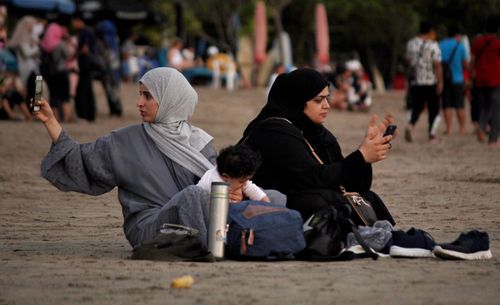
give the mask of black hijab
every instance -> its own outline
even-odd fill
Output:
[[[323,125],[318,125],[311,121],[304,113],[304,108],[307,102],[317,96],[324,88],[328,86],[328,82],[324,76],[316,70],[308,68],[300,68],[288,73],[281,74],[277,77],[270,90],[267,103],[256,118],[250,122],[244,132],[243,139],[261,122],[271,117],[283,117],[289,120],[298,128],[303,132],[305,138],[310,141],[322,146],[328,142],[335,141]]]
[[[263,121],[269,118],[274,117],[286,117],[285,112],[286,107],[284,105],[287,99],[281,96],[283,91],[284,93],[287,86],[286,81],[289,75],[285,73],[279,75],[275,80],[269,92],[267,104],[263,107],[257,117],[250,122],[244,131],[242,140],[246,138],[256,126],[257,126]]]

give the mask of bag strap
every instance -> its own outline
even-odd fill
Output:
[[[355,237],[358,242],[362,247],[367,254],[374,260],[378,260],[378,254],[377,254],[369,247],[361,236],[355,224],[351,219],[346,217],[342,217],[341,219],[343,219],[347,225],[349,225]],[[304,140],[308,146],[311,152],[315,158],[319,163],[319,164],[323,165],[324,163],[317,153],[315,151],[311,144],[309,143],[305,137],[304,136]],[[341,185],[340,184],[340,189],[342,193],[342,195],[347,195],[346,189]],[[358,195],[360,194],[355,193]]]
[[[315,158],[319,163],[319,164],[323,165],[324,163],[317,153],[315,151],[311,144],[304,138],[304,140],[308,146],[311,152]],[[345,188],[341,185],[339,186],[343,196],[348,194]],[[355,193],[358,195],[360,194]]]
[[[355,223],[349,218],[343,218],[351,228],[353,234],[358,243],[360,244],[368,256],[374,260],[378,260],[378,254],[373,251],[366,243],[363,238],[360,234]]]
[[[457,49],[459,48],[457,47],[461,44],[458,42],[457,42],[451,54],[449,60],[445,63],[451,64],[451,63],[453,59]]]
[[[293,126],[293,123],[289,120],[283,117],[279,117],[278,116],[274,117],[270,117],[265,119],[260,122],[253,128],[251,130],[248,134],[241,142],[243,145],[253,133],[255,129],[256,129],[262,124],[269,121],[274,120],[280,120],[288,122],[289,124]]]
[[[420,47],[418,55],[416,60],[416,64],[418,64],[418,62],[422,56],[423,52],[426,42],[425,39],[422,43],[421,47]]]
[[[307,138],[306,140],[304,136],[304,140],[308,146],[311,152],[315,158],[319,163],[319,164],[323,165],[324,163],[321,158],[317,154],[312,146],[307,140]]]

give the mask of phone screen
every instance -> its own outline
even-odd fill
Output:
[[[385,134],[384,132],[384,137],[388,135],[393,135],[397,127],[396,125],[389,125],[386,129]]]

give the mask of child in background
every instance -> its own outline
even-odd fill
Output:
[[[252,150],[247,145],[239,144],[226,147],[221,150],[217,158],[217,167],[207,171],[200,180],[197,185],[210,192],[212,182],[225,182],[229,184],[230,191],[234,191],[241,189],[244,196],[252,200],[270,202],[270,200],[264,191],[250,181],[255,172],[260,164],[260,156]]]

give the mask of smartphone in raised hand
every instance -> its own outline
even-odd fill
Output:
[[[384,133],[383,137],[390,135],[393,135],[395,132],[397,128],[397,125],[389,125],[386,129]],[[391,141],[386,142],[388,143]]]
[[[395,132],[397,128],[397,125],[389,125],[386,129],[384,133],[383,137],[390,135],[393,135]]]
[[[41,75],[37,75],[35,81],[35,94],[33,99],[29,103],[29,110],[33,113],[37,112],[40,110],[40,106],[38,104],[38,100],[39,102],[42,98],[43,88],[43,78]]]

